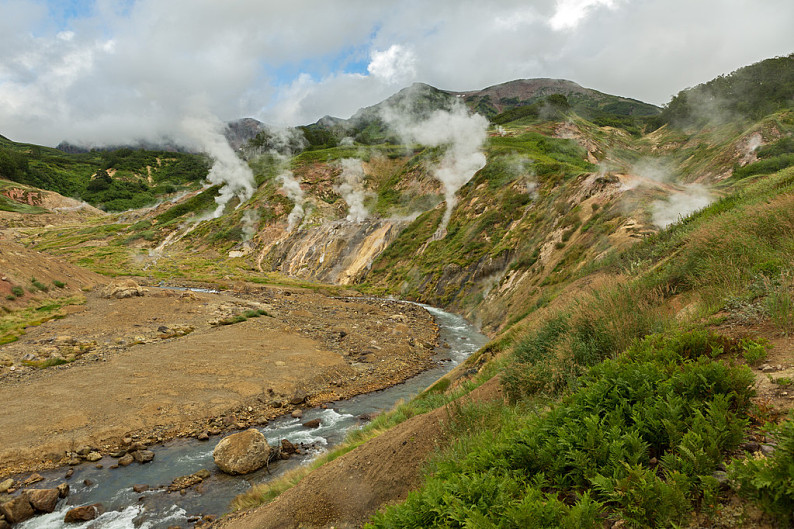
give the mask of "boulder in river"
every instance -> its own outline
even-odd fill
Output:
[[[118,461],[118,465],[124,467],[128,466],[129,465],[134,462],[134,458],[133,455],[129,454],[125,454],[125,455],[121,457]]]
[[[28,499],[25,495],[21,495],[7,502],[0,504],[0,512],[10,524],[20,523],[34,516],[34,510]]]
[[[58,489],[33,489],[25,492],[26,495],[32,507],[38,512],[45,513],[49,513],[53,512],[60,497]]]
[[[89,521],[94,519],[104,512],[103,504],[97,503],[90,505],[86,505],[70,509],[66,514],[64,518],[64,522],[69,523],[77,523],[85,521]]]
[[[318,428],[321,424],[321,423],[320,419],[314,419],[303,423],[303,427],[310,428]]]
[[[267,464],[271,450],[264,435],[256,429],[252,428],[245,431],[230,435],[221,440],[213,451],[213,459],[221,471],[228,474],[245,474],[256,471]]]

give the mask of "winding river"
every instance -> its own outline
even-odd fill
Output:
[[[436,351],[436,367],[422,373],[402,384],[380,391],[337,402],[327,409],[306,409],[301,419],[281,417],[260,428],[272,446],[284,439],[314,447],[302,454],[270,465],[270,469],[242,476],[228,476],[217,471],[212,458],[212,451],[222,435],[203,442],[192,439],[174,441],[150,448],[156,453],[154,463],[109,469],[117,460],[107,457],[98,462],[76,466],[69,482],[72,491],[53,513],[36,517],[15,527],[22,529],[49,529],[89,527],[93,529],[159,529],[173,526],[190,527],[197,517],[209,514],[220,515],[226,512],[232,499],[255,484],[266,482],[294,467],[306,464],[319,454],[343,440],[348,430],[362,426],[359,416],[373,414],[392,408],[400,399],[410,399],[487,342],[487,337],[461,317],[433,307],[425,306],[440,327],[440,345]],[[79,525],[63,523],[65,512],[74,506],[101,502],[108,511],[95,520]],[[185,494],[166,493],[164,489],[177,477],[191,474],[202,469],[211,470],[212,476],[204,481],[198,490],[188,489]],[[55,487],[64,481],[64,469],[41,473],[45,480],[36,484],[37,488]],[[316,418],[322,421],[318,429],[305,429],[300,423]],[[136,494],[131,488],[137,484],[148,484],[152,490]],[[105,467],[97,470],[96,463]]]

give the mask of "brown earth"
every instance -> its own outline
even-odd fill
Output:
[[[410,492],[422,485],[421,470],[425,462],[450,435],[446,425],[451,413],[448,407],[443,407],[410,419],[314,471],[292,488],[283,493],[270,503],[254,510],[229,516],[219,521],[214,527],[229,529],[279,529],[333,527],[360,527],[383,506],[404,500]],[[495,377],[463,398],[478,401],[491,401],[503,398],[498,378]]]
[[[126,435],[150,444],[179,436],[196,435],[261,424],[296,407],[316,405],[393,385],[430,366],[438,329],[429,314],[418,306],[380,300],[331,298],[308,290],[263,288],[242,293],[195,293],[150,288],[141,298],[105,299],[97,291],[88,293],[86,305],[70,307],[67,317],[30,328],[18,341],[0,347],[0,359],[13,364],[0,367],[0,476],[63,464],[81,447],[90,446],[106,453],[118,447]],[[268,314],[228,325],[218,324],[251,310],[263,310]],[[71,363],[40,369],[29,366],[60,358]]]
[[[35,251],[4,238],[4,233],[0,231],[0,306],[10,309],[23,307],[35,302],[82,294],[82,289],[90,289],[107,282],[107,278],[73,265],[62,259]],[[15,286],[23,287],[23,296],[9,299]],[[32,277],[49,289],[45,291],[34,288],[31,281]],[[60,288],[56,287],[54,281],[60,281],[64,286]]]

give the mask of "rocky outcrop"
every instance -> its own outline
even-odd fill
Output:
[[[213,459],[221,471],[228,474],[245,474],[256,471],[266,465],[269,459],[271,450],[264,435],[256,429],[252,428],[243,432],[233,434],[226,437],[220,441],[213,452]]]
[[[134,281],[130,279],[125,279],[123,280],[116,280],[107,285],[102,292],[103,297],[110,298],[120,299],[144,295],[145,290]]]
[[[405,221],[387,220],[358,222],[342,221],[327,222],[320,225],[294,231],[288,236],[262,249],[261,254],[260,265],[269,263],[269,267],[291,276],[344,285],[353,284],[364,276],[374,260],[378,257],[409,223]]]

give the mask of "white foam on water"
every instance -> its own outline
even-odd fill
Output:
[[[202,461],[207,460],[212,458],[213,449],[200,452],[189,453],[178,457],[176,460],[177,463],[189,463]]]

